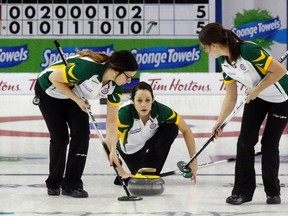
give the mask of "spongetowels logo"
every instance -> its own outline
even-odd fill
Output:
[[[67,58],[76,55],[76,49],[80,50],[87,49],[88,49],[94,52],[98,52],[103,53],[109,56],[114,52],[113,45],[107,45],[109,46],[99,47],[70,47],[64,47],[62,48],[65,58]],[[50,49],[46,49],[43,53],[43,57],[44,61],[40,64],[41,68],[43,69],[56,62],[62,60],[59,53],[57,49],[52,50]]]
[[[20,64],[28,60],[28,54],[29,52],[27,48],[27,44],[24,44],[26,45],[11,47],[0,47],[0,68],[6,68],[15,66]]]
[[[143,70],[168,69],[184,67],[191,65],[196,62],[199,61],[201,52],[199,48],[199,43],[198,45],[186,47],[151,47],[139,50],[133,49],[130,51],[134,54],[139,66],[139,70]]]
[[[263,38],[270,37],[270,35],[275,33],[281,26],[281,22],[279,19],[279,17],[276,17],[276,18],[259,22],[254,22],[246,24],[243,25],[237,28],[232,28],[232,31],[244,40],[249,40],[262,37]]]
[[[242,13],[237,13],[234,20],[234,26],[231,30],[238,36],[244,40],[250,40],[256,43],[265,48],[270,49],[270,46],[273,45],[273,41],[286,44],[287,42],[287,29],[281,29],[281,20],[277,17],[273,18],[267,10],[253,9],[250,10],[246,10]]]

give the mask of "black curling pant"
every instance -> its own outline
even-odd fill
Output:
[[[47,188],[55,189],[61,187],[65,190],[71,190],[77,188],[83,188],[83,183],[81,179],[84,169],[86,161],[89,143],[89,136],[90,132],[89,127],[89,121],[87,113],[83,112],[75,102],[69,99],[58,99],[51,97],[45,93],[38,83],[36,81],[35,92],[40,99],[40,103],[39,107],[48,128],[50,135],[50,142],[49,155],[50,159],[49,168],[49,175],[46,181]],[[68,153],[66,162],[67,147],[70,143]]]
[[[254,165],[255,160],[254,153],[255,155],[254,147],[258,141],[259,131],[262,123],[267,115],[266,123],[261,142],[262,162],[262,176],[265,192],[267,196],[273,196],[280,195],[280,183],[278,178],[279,166],[279,142],[288,120],[288,101],[281,103],[270,103],[258,98],[245,105],[242,122],[240,134],[237,145],[237,153],[235,171],[235,180],[232,194],[239,194],[252,198],[256,187],[256,181]]]
[[[172,123],[162,123],[159,128],[157,132],[150,139],[146,141],[145,146],[139,151],[133,154],[126,154],[119,150],[121,156],[132,174],[136,174],[139,169],[145,167],[156,168],[156,174],[160,174],[161,171],[168,156],[171,146],[176,138],[178,134],[178,126]]]

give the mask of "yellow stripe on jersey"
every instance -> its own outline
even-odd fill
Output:
[[[266,75],[268,72],[268,70],[267,70],[273,58],[271,57],[273,56],[269,56],[267,59],[266,63],[265,63],[264,67],[261,67],[256,64],[256,66],[260,72],[264,75]]]
[[[225,85],[230,84],[236,82],[235,80],[224,80],[224,84],[227,84]]]
[[[266,56],[265,55],[263,51],[261,49],[260,52],[261,56],[254,60],[252,61],[255,62],[260,61],[264,59],[265,59]]]
[[[112,105],[112,106],[120,106],[120,102],[116,103],[115,102],[111,101],[109,99],[106,100],[109,102],[110,105]],[[115,94],[118,95],[119,98],[120,98],[120,101],[122,97],[122,94]],[[114,96],[113,97],[114,97]],[[115,98],[114,98],[115,99]]]
[[[53,65],[49,67],[53,69],[58,69],[66,66],[63,64],[59,64],[61,65]]]
[[[123,94],[117,94],[115,95],[119,95],[118,96],[120,99],[121,101],[122,95]]]
[[[261,67],[256,65],[256,66],[260,72],[264,75],[265,75],[269,72],[268,71]]]
[[[124,143],[125,135],[126,134],[128,129],[126,129],[126,131],[125,129],[123,133],[122,133],[118,130],[119,137],[122,143]]]
[[[177,114],[173,111],[172,115],[166,120],[169,120],[175,117],[176,115]]]
[[[224,81],[224,84],[230,84],[236,82],[236,81],[230,78],[230,80],[225,80],[225,77],[223,81]],[[225,72],[222,70],[221,73],[223,76]],[[226,78],[228,78],[228,76],[226,73]]]
[[[65,83],[68,83],[69,82],[67,77],[66,68],[67,67],[63,67],[61,71],[62,71],[62,76]]]
[[[272,56],[269,56],[265,64],[264,68],[267,72],[269,71],[267,71],[270,64],[273,58]]]
[[[180,120],[180,115],[178,113],[177,118],[175,124],[178,125]]]
[[[124,128],[122,127],[128,127],[129,125],[122,124],[118,118],[118,127]]]
[[[126,134],[128,131],[128,129],[127,129],[123,131],[123,134],[119,129],[118,132],[119,136],[122,142],[123,143],[124,143],[124,139]],[[119,120],[118,118],[118,128],[123,128],[128,127],[128,125],[122,124]]]
[[[71,69],[70,67],[68,71],[69,77],[70,75],[73,79],[78,80],[74,75],[73,72],[72,74],[74,67],[77,65],[73,64],[71,67]]]
[[[110,101],[107,99],[108,103],[113,106],[120,106],[120,102],[117,103]]]

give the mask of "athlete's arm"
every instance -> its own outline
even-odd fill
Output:
[[[190,158],[194,155],[195,155],[196,151],[195,141],[194,136],[191,130],[187,124],[181,116],[180,117],[180,121],[179,119],[178,127],[181,132],[182,133],[188,150]],[[190,168],[193,174],[192,178],[190,179],[196,182],[196,176],[198,168],[198,163],[197,158],[190,164]]]
[[[110,163],[112,166],[113,162],[118,166],[119,163],[116,152],[116,146],[119,138],[118,131],[118,110],[119,108],[120,107],[112,105],[108,100],[107,107],[106,127],[106,142],[110,150]]]
[[[71,99],[78,104],[79,107],[85,112],[86,112],[86,110],[90,105],[86,102],[84,101],[73,92],[65,82],[63,77],[62,75],[62,71],[61,69],[57,69],[49,75],[49,79],[50,81],[55,87],[69,98]]]
[[[109,158],[110,164],[111,165],[115,164],[118,168],[120,172],[120,175],[124,178],[131,177],[132,175],[126,172],[119,162],[119,159],[117,153],[116,146],[119,138],[118,131],[118,112],[119,106],[112,105],[108,100],[107,107],[106,127],[106,143],[109,148],[110,152]]]
[[[250,100],[254,100],[258,95],[258,94],[266,88],[278,81],[287,73],[287,69],[285,68],[283,64],[282,64],[278,61],[274,59],[273,58],[270,64],[267,69],[269,72],[264,79],[259,85],[249,90],[248,93],[249,97],[247,103],[251,102],[250,101]]]
[[[228,116],[232,111],[237,101],[237,84],[234,80],[234,82],[230,82],[230,83],[225,85],[226,89],[226,93],[223,101],[220,113],[216,122],[213,128],[212,129],[212,134],[214,134],[216,135],[216,138],[221,135],[222,131],[223,130],[217,130],[218,128]],[[215,132],[216,132],[218,133],[215,134]]]

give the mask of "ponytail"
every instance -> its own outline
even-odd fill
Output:
[[[94,61],[98,63],[102,63],[106,62],[111,58],[105,54],[97,52],[94,52],[88,49],[82,49],[84,50],[79,51],[81,50],[76,50],[77,54],[82,57],[88,57],[92,59]]]
[[[204,45],[209,45],[209,46],[214,43],[218,43],[224,45],[228,45],[231,59],[231,61],[236,61],[240,56],[240,50],[239,45],[245,42],[229,29],[224,29],[223,26],[217,23],[209,23],[200,32],[198,37],[200,42]]]
[[[244,41],[240,38],[233,32],[231,30],[225,29],[224,30],[226,35],[227,33],[227,41],[229,49],[230,57],[232,62],[236,62],[237,60],[240,56],[241,55],[240,50],[240,44],[244,43]]]

